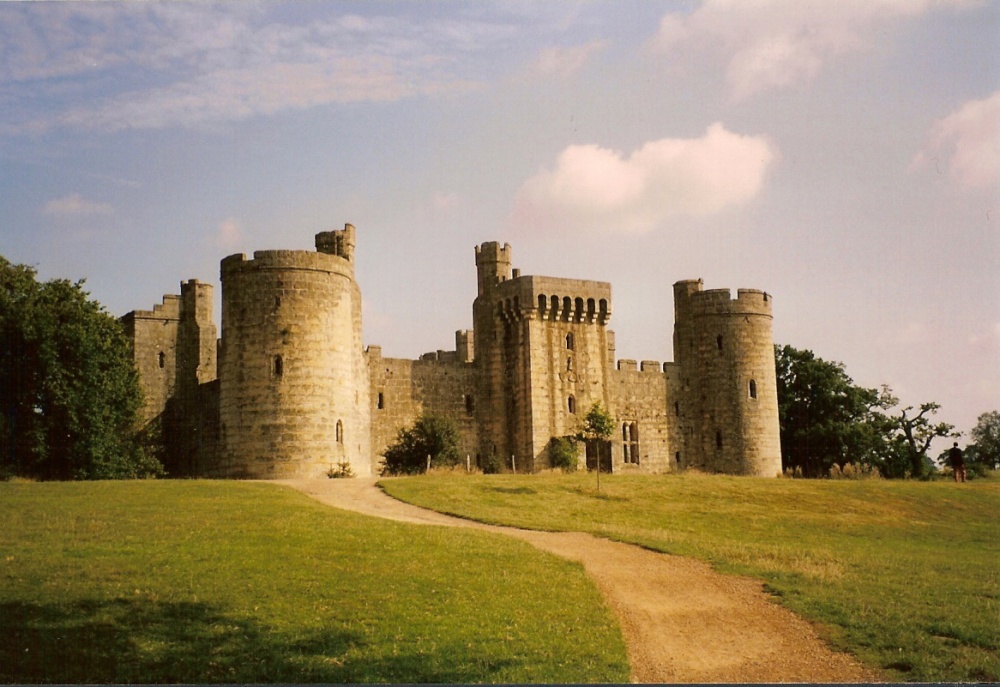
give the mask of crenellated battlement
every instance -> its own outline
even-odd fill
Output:
[[[122,317],[123,321],[128,321],[138,319],[176,320],[180,319],[181,296],[172,294],[167,294],[162,297],[162,302],[159,304],[154,304],[152,310],[133,310]]]
[[[532,276],[519,276],[497,287],[497,312],[507,320],[532,318],[553,321],[607,324],[611,317],[611,285],[605,282]]]
[[[772,297],[764,291],[755,289],[738,289],[736,299],[732,298],[730,289],[723,288],[719,289],[702,290],[703,280],[685,280],[674,283],[675,307],[676,317],[712,315],[749,315],[772,316]]]
[[[263,250],[253,252],[253,259],[247,259],[246,255],[241,253],[228,256],[221,261],[220,272],[223,281],[233,273],[248,271],[288,270],[293,271],[317,271],[342,275],[350,279],[354,278],[353,264],[340,256],[327,253],[297,250]]]

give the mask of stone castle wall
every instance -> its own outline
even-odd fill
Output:
[[[463,361],[456,352],[440,352],[426,355],[418,360],[382,358],[380,346],[369,346],[367,351],[370,379],[370,409],[372,421],[372,440],[373,462],[380,462],[386,448],[396,441],[399,430],[411,427],[424,414],[442,416],[452,420],[459,432],[459,451],[463,461],[467,456],[474,467],[477,463],[478,436],[475,418],[476,390],[476,377],[471,361]]]
[[[359,477],[376,472],[383,450],[424,413],[450,418],[459,430],[461,454],[475,464],[494,463],[526,473],[550,468],[550,440],[577,432],[592,403],[599,402],[616,422],[610,443],[587,446],[587,462],[593,464],[599,452],[615,471],[657,473],[690,467],[725,473],[773,476],[781,471],[770,295],[760,291],[702,290],[701,280],[675,283],[674,363],[615,361],[615,335],[607,327],[612,311],[609,283],[522,275],[511,264],[511,246],[490,241],[475,248],[479,290],[473,305],[473,330],[456,332],[455,351],[438,351],[414,360],[383,358],[379,346],[362,347],[361,293],[354,274],[355,229],[349,224],[342,230],[317,234],[316,252],[272,250],[229,256],[222,261],[222,339],[218,342],[211,314],[212,286],[192,280],[181,284],[181,296],[167,296],[151,311],[133,311],[122,319],[130,336],[146,402],[144,420],[163,419],[172,474],[251,478],[317,477],[345,461]]]

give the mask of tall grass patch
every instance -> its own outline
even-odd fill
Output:
[[[628,676],[624,645],[613,619],[580,567],[500,535],[387,522],[325,507],[285,487],[256,482],[159,482],[0,484],[0,682],[531,682],[624,681]]]
[[[817,624],[824,637],[837,648],[850,651],[867,664],[884,670],[888,679],[911,681],[999,681],[1000,673],[1000,482],[995,477],[968,483],[862,480],[780,480],[688,474],[659,476],[613,475],[602,478],[601,494],[596,493],[592,475],[489,476],[464,479],[417,478],[385,483],[385,491],[404,500],[471,519],[537,529],[584,531],[668,553],[698,557],[725,571],[758,577],[784,605]]]

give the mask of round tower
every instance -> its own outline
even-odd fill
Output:
[[[251,261],[241,254],[226,257],[221,264],[222,302],[222,341],[219,367],[220,389],[220,458],[217,476],[256,478],[313,477],[323,475],[338,463],[348,462],[356,476],[371,475],[369,383],[361,342],[361,292],[354,278],[354,226],[346,225],[343,231],[324,232],[316,236],[317,251],[256,251]]]
[[[773,477],[781,473],[780,441],[772,327],[772,298],[760,290],[740,289],[733,300],[728,289],[701,291],[701,282],[686,281],[675,284],[675,359],[681,367],[683,404],[686,410],[684,421],[688,464],[715,472]]]

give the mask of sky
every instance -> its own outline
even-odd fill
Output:
[[[356,274],[363,296],[363,339],[394,358],[454,347],[454,330],[471,328],[476,284],[474,246],[487,241],[509,242],[521,273],[611,282],[618,358],[672,360],[673,282],[702,277],[707,288],[760,288],[773,295],[775,340],[843,364],[857,385],[889,385],[903,405],[942,404],[936,417],[968,433],[980,413],[1000,409],[1000,4],[960,0],[716,0],[673,2],[582,2],[0,3],[0,256],[36,267],[40,278],[86,279],[86,289],[114,315],[151,307],[192,277],[219,286],[219,261],[227,255],[265,249],[313,250],[313,235],[351,223],[357,227]]]

